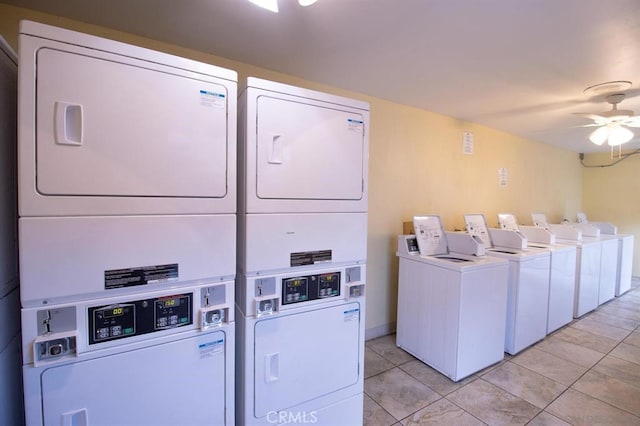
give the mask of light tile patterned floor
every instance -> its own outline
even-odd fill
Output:
[[[366,342],[364,426],[469,425],[625,425],[640,425],[640,279],[634,279],[633,286],[629,292],[604,304],[597,309],[557,331],[532,347],[512,357],[506,354],[502,362],[456,383],[396,347],[394,334]]]

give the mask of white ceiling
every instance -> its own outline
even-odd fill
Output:
[[[526,138],[585,153],[603,150],[588,142],[587,135],[594,129],[574,127],[591,122],[573,112],[601,112],[610,109],[602,94],[590,97],[582,92],[588,86],[614,80],[628,80],[634,82],[620,108],[634,110],[640,116],[640,0],[321,0],[309,7],[299,7],[296,0],[279,0],[280,12],[276,14],[259,8],[245,0],[0,0],[7,4],[34,9],[183,46],[315,81],[478,123]],[[640,129],[635,128],[636,137],[624,148],[640,149]]]

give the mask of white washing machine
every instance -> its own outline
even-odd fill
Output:
[[[446,237],[438,216],[422,216],[417,219],[420,223],[415,226],[416,235],[398,237],[399,274],[398,289],[397,346],[408,352],[454,381],[458,381],[504,359],[508,274],[508,261],[493,257],[485,256],[478,257],[448,252]]]
[[[293,424],[312,423],[329,426],[362,424],[367,223],[367,192],[369,105],[358,101],[250,77],[239,101],[238,273],[236,299],[238,315],[236,419],[242,425]]]
[[[577,223],[587,223],[597,227],[600,231],[601,236],[616,236],[618,243],[617,272],[615,286],[615,296],[619,296],[623,294],[631,288],[631,281],[633,265],[634,235],[630,234],[618,234],[616,225],[606,222],[589,222],[585,213],[579,212],[577,215]]]
[[[543,213],[532,213],[533,224],[537,227],[548,229],[556,236],[556,242],[562,244],[575,245],[577,250],[576,255],[576,264],[574,304],[573,317],[578,318],[598,307],[600,272],[601,245],[598,240],[591,238],[583,238],[582,230],[576,228],[568,224],[548,224],[546,217]]]
[[[17,230],[16,157],[17,67],[18,59],[16,54],[0,35],[0,123],[0,195],[0,266],[0,400],[2,404],[0,411],[0,425],[18,425],[23,423],[22,386],[20,371],[20,325],[18,320],[20,305],[18,283],[17,250]]]
[[[631,286],[633,267],[634,235],[630,234],[617,234],[619,242],[618,253],[619,253],[618,266],[618,273],[616,283],[615,295],[620,296],[630,290]]]
[[[22,310],[23,352],[26,421],[28,425],[219,425],[233,425],[233,392],[234,364],[233,280],[222,283],[210,283],[121,296],[90,299],[70,303],[28,308]]]
[[[547,229],[531,226],[518,226],[513,215],[500,214],[499,221],[503,229],[515,229],[522,233],[528,240],[528,247],[544,249],[550,251],[550,272],[547,326],[547,335],[567,324],[573,320],[573,313],[575,293],[577,250],[575,246],[564,244],[557,244],[555,235]]]
[[[20,26],[18,125],[20,290],[23,331],[23,366],[27,424],[123,424],[167,423],[234,424],[234,301],[236,202],[236,109],[237,75],[233,71],[109,40],[23,20]],[[157,404],[159,394],[171,401],[171,409],[161,409]]]
[[[615,294],[616,283],[618,278],[618,249],[619,243],[617,238],[613,235],[604,235],[597,226],[584,223],[575,223],[571,225],[581,230],[584,238],[592,238],[600,242],[601,246],[600,268],[599,283],[598,306],[614,298]]]
[[[542,339],[546,336],[548,309],[550,266],[550,253],[546,250],[534,248],[528,248],[526,238],[517,232],[499,229],[488,228],[484,216],[480,214],[465,215],[465,223],[469,234],[479,237],[487,247],[487,255],[509,260],[509,281],[507,303],[507,313],[505,343],[505,352],[513,355]]]

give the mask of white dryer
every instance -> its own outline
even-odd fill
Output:
[[[250,77],[239,99],[238,156],[238,268],[236,298],[238,315],[236,419],[241,425],[267,425],[277,423],[311,423],[330,426],[363,424],[363,385],[367,220],[367,189],[369,105],[363,102]]]
[[[508,264],[505,260],[486,256],[478,257],[448,252],[447,238],[438,216],[421,216],[414,219],[416,234],[398,236],[399,277],[398,289],[397,346],[408,352],[454,381],[458,381],[497,362],[501,361],[504,357],[508,275]]]
[[[235,273],[236,147],[236,111],[237,73],[226,69],[130,45],[23,20],[20,27],[18,126],[20,277],[23,306],[39,306],[45,303],[63,303],[81,294],[98,297],[139,291],[138,285],[154,287],[200,279],[232,279]]]
[[[634,235],[630,234],[618,234],[616,225],[606,222],[591,222],[587,220],[586,214],[580,212],[577,216],[577,223],[587,223],[597,227],[600,231],[601,236],[604,235],[617,237],[618,243],[617,272],[615,286],[615,296],[619,296],[623,294],[631,288],[631,281],[633,265]]]
[[[528,248],[526,238],[517,232],[500,229],[488,228],[484,216],[480,214],[471,214],[464,217],[468,233],[478,237],[487,245],[487,255],[509,260],[509,279],[505,344],[505,352],[513,355],[541,340],[547,335],[547,328],[550,267],[550,253],[546,250],[534,248]]]
[[[567,324],[573,320],[573,313],[575,293],[577,250],[574,245],[556,243],[556,236],[547,229],[533,226],[517,226],[517,229],[528,239],[528,247],[544,249],[550,251],[550,277],[547,328],[547,335]],[[499,215],[499,220],[503,226],[504,215]],[[515,224],[515,217],[509,222]]]

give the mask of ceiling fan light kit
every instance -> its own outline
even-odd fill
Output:
[[[603,145],[604,142],[608,139],[609,135],[609,128],[605,126],[598,128],[590,134],[589,138],[591,142],[599,146]]]
[[[611,124],[600,127],[591,133],[589,137],[590,141],[597,145],[602,145],[606,141],[609,146],[617,146],[629,142],[634,136],[633,132],[626,128],[616,123]]]
[[[601,146],[606,142],[610,147],[619,146],[632,140],[635,135],[628,127],[640,127],[640,116],[635,116],[634,111],[618,109],[618,104],[625,99],[625,93],[611,93],[606,96],[606,101],[612,105],[612,109],[607,111],[596,114],[590,113],[582,114],[594,121],[594,124],[585,126],[600,126],[589,135],[589,140],[596,145]],[[584,92],[593,94],[600,93],[605,93],[612,89],[627,89],[631,87],[631,81],[614,81],[588,87]]]
[[[617,146],[629,142],[634,136],[633,132],[626,128],[619,125],[614,125],[610,127],[608,141],[608,145],[613,146]]]

